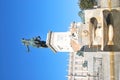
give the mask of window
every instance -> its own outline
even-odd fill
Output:
[[[79,69],[77,68],[79,67],[75,67],[75,70]]]
[[[78,62],[75,62],[75,64],[78,64]]]

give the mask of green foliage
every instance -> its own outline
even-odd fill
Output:
[[[84,11],[79,11],[78,14],[84,24],[85,20],[84,17],[85,19]]]
[[[94,0],[79,0],[78,5],[79,3],[79,8],[82,10],[86,9],[90,9],[93,8],[94,4],[96,1]]]

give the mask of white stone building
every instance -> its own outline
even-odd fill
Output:
[[[68,77],[67,75],[68,80],[103,80],[103,70],[102,66],[103,68],[103,61],[102,63],[103,58],[102,60],[102,55],[95,52],[90,52],[92,53],[88,52],[85,52],[84,55],[80,56],[76,55],[75,51],[74,53],[70,53],[69,56],[69,60],[68,73]]]
[[[120,80],[120,56],[119,51],[120,53],[120,48],[116,49],[116,47],[112,46],[113,44],[107,44],[112,40],[114,44],[115,42],[115,40],[113,41],[113,38],[117,38],[113,35],[120,35],[115,32],[113,32],[117,34],[112,35],[114,36],[109,35],[111,30],[109,25],[108,24],[107,20],[109,12],[111,9],[115,10],[114,9],[119,11],[120,9],[118,4],[116,4],[116,2],[112,0],[114,4],[112,7],[114,8],[108,8],[111,6],[109,4],[105,5],[104,6],[103,1],[105,1],[105,3],[109,3],[109,0],[99,0],[99,5],[102,7],[96,9],[86,10],[84,11],[85,23],[76,22],[72,22],[70,25],[69,30],[66,32],[51,32],[51,31],[48,33],[46,42],[49,48],[50,48],[55,52],[69,52],[68,74],[67,76],[68,80]],[[82,51],[83,53],[84,54],[79,53],[78,55],[78,51]],[[112,28],[112,29],[116,29],[115,28]],[[118,0],[117,0],[118,2],[120,1]],[[116,28],[117,29],[119,29],[120,28]],[[117,44],[117,43],[115,44],[116,46]]]
[[[71,37],[70,31],[66,32],[54,32],[50,31],[47,36],[46,44],[50,47],[48,48],[50,48],[55,52],[74,52],[70,44],[70,35]]]

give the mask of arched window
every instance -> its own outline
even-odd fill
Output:
[[[91,31],[90,32],[93,32],[91,34],[93,36],[94,39],[96,36],[95,32],[97,28],[98,22],[97,19],[95,17],[93,17],[90,19],[91,27],[90,28],[91,28]],[[92,34],[93,34],[93,35]]]
[[[95,30],[97,27],[98,21],[96,21],[98,20],[94,17],[90,19],[90,21],[94,28]]]

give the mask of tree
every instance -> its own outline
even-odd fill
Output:
[[[84,11],[79,11],[78,14],[84,24],[85,21],[85,18]]]
[[[79,3],[79,8],[82,10],[86,9],[90,9],[93,8],[94,4],[96,1],[97,0],[79,0],[78,5]]]

